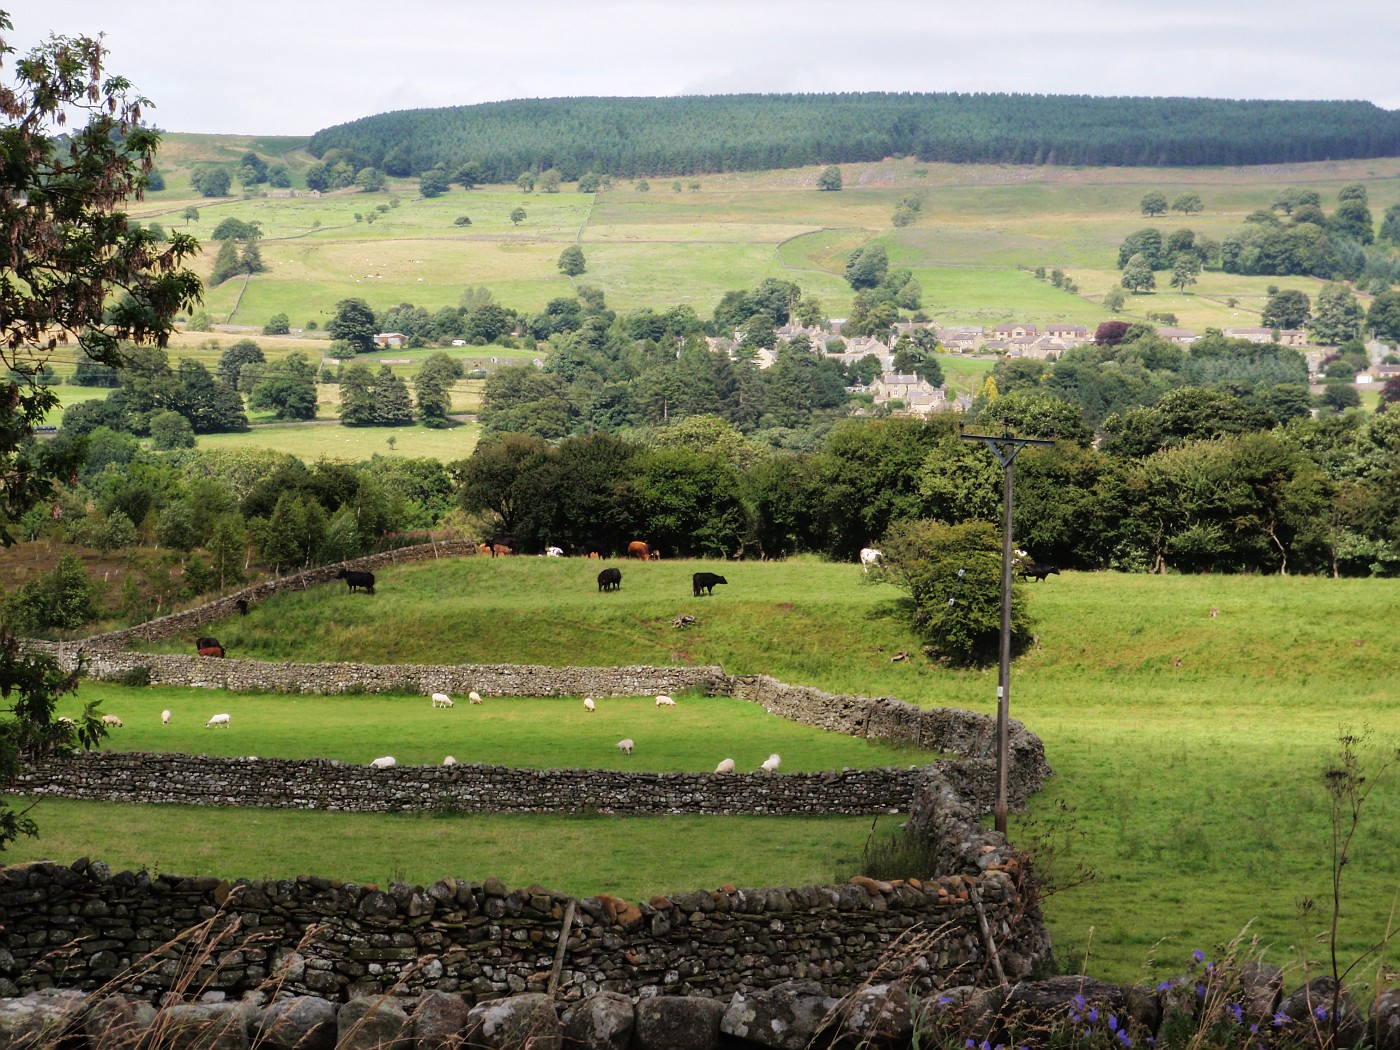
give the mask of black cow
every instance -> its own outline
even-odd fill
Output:
[[[595,540],[586,540],[576,548],[578,555],[585,558],[601,558],[606,556],[606,548],[602,542]]]
[[[196,639],[195,646],[197,651],[212,648],[222,649],[221,643],[216,638],[201,636]]]
[[[600,592],[620,590],[621,573],[617,567],[610,567],[599,572],[597,576],[598,588]]]
[[[1025,561],[1021,566],[1019,573],[1023,578],[1033,579],[1039,582],[1045,581],[1049,574],[1059,574],[1060,570],[1054,563],[1041,563],[1033,561]]]
[[[234,602],[241,616],[246,616],[249,611],[249,601],[245,598],[241,598]]]
[[[372,595],[374,591],[375,578],[373,573],[365,571],[358,571],[342,569],[336,574],[335,579],[343,579],[347,582],[350,592],[354,593],[357,589],[362,589],[367,593]]]
[[[703,592],[712,596],[714,586],[721,584],[727,585],[727,580],[722,576],[708,572],[697,572],[692,575],[693,591],[693,596],[700,597]]]

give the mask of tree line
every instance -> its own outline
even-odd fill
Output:
[[[958,163],[1163,166],[1238,165],[1400,155],[1400,115],[1366,102],[1269,101],[1008,94],[870,92],[831,94],[756,94],[651,98],[552,98],[390,112],[323,129],[312,136],[308,149],[318,159],[334,148],[349,156],[348,177],[365,165],[399,177],[474,162],[486,181],[509,182],[522,173],[557,169],[569,181],[591,172],[631,178],[876,161],[891,155]]]

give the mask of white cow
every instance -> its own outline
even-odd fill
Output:
[[[229,727],[231,723],[231,716],[227,713],[219,713],[212,716],[206,724],[206,728],[221,727]]]
[[[872,566],[879,567],[884,565],[882,552],[874,548],[864,548],[860,550],[859,556],[862,567],[864,573],[868,573]]]
[[[545,556],[553,558],[559,558],[563,557],[563,550],[556,546],[548,546],[545,550]]]

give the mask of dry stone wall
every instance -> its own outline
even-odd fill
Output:
[[[754,889],[729,886],[635,904],[604,896],[578,900],[534,886],[511,890],[493,879],[482,883],[448,879],[423,888],[395,882],[383,890],[311,876],[282,881],[250,882],[124,872],[112,875],[99,861],[66,866],[38,862],[0,870],[0,996],[51,986],[91,989],[133,969],[146,971],[129,986],[135,994],[153,997],[180,985],[236,996],[276,978],[282,994],[312,994],[338,999],[360,994],[445,991],[479,1001],[524,991],[546,991],[564,938],[556,995],[567,1002],[605,990],[639,997],[656,994],[723,996],[803,978],[817,981],[829,995],[846,994],[872,977],[907,978],[916,991],[975,982],[988,965],[988,942],[978,926],[985,917],[1001,966],[1013,977],[1025,976],[1049,948],[1040,925],[1022,922],[1014,873],[997,868],[973,875],[882,883],[860,878],[845,886]],[[167,944],[203,922],[198,966]]]
[[[476,764],[374,768],[330,760],[290,760],[121,752],[77,752],[24,770],[15,787],[21,794],[105,801],[366,812],[562,813],[595,811],[612,814],[655,815],[679,813],[793,815],[882,814],[906,810],[927,779],[923,770],[875,769],[771,776],[760,773],[637,773],[624,771],[527,769]]]

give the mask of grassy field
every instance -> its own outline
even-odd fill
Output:
[[[1116,247],[1129,232],[1148,224],[1168,232],[1185,226],[1217,240],[1288,185],[1316,189],[1330,210],[1342,185],[1363,181],[1375,216],[1400,199],[1400,158],[1233,169],[1099,169],[923,164],[909,159],[843,166],[846,189],[836,194],[815,191],[818,168],[701,177],[699,192],[672,193],[669,180],[654,179],[651,192],[641,194],[625,181],[600,194],[522,194],[512,187],[490,186],[424,200],[414,180],[391,180],[385,192],[339,191],[318,196],[205,199],[190,196],[188,173],[200,160],[230,161],[250,146],[290,164],[295,179],[309,160],[297,141],[170,135],[161,158],[169,186],[134,209],[137,217],[207,236],[225,215],[262,223],[268,272],[207,291],[207,308],[218,320],[257,325],[285,311],[296,326],[326,320],[341,297],[362,296],[378,310],[406,301],[432,309],[455,304],[465,287],[485,284],[504,303],[528,311],[572,290],[555,266],[560,250],[577,240],[585,250],[589,271],[579,280],[602,289],[615,310],[688,303],[706,317],[727,290],[751,287],[769,276],[792,280],[822,300],[831,316],[845,316],[852,298],[841,274],[850,250],[876,240],[887,245],[893,264],[912,268],[924,287],[925,310],[939,322],[984,324],[1018,320],[1094,323],[1109,316],[1098,301],[1117,280]],[[1131,297],[1122,317],[1141,320],[1148,311],[1172,311],[1190,328],[1256,323],[1271,277],[1247,278],[1208,271],[1188,295],[1168,290]],[[1168,196],[1198,192],[1206,205],[1203,214],[1145,219],[1137,204],[1153,188]],[[1081,288],[1074,296],[1029,277],[1035,266],[1064,268]],[[915,226],[894,230],[889,221],[896,202],[908,194],[921,198],[922,210]],[[1319,280],[1286,277],[1286,284],[1315,296]],[[181,215],[190,204],[200,209],[199,221],[187,224]],[[201,267],[212,269],[215,244],[207,242]],[[528,214],[518,226],[508,216],[517,205]],[[471,226],[454,225],[465,214]]]
[[[1330,883],[1327,801],[1322,779],[1341,725],[1370,726],[1376,746],[1400,743],[1400,658],[1392,643],[1400,628],[1400,581],[1301,578],[1137,576],[1068,573],[1030,588],[1038,643],[1014,668],[1011,711],[1043,738],[1056,775],[1012,830],[1023,843],[1051,834],[1066,805],[1074,827],[1057,852],[1057,864],[1087,863],[1099,871],[1092,885],[1051,896],[1046,909],[1061,959],[1097,975],[1131,980],[1149,958],[1177,968],[1192,949],[1227,941],[1248,924],[1280,963],[1296,948],[1316,953],[1317,918],[1300,918],[1297,902],[1309,897],[1325,909]],[[655,663],[721,664],[728,672],[767,672],[791,682],[990,712],[995,702],[995,670],[951,671],[894,655],[918,651],[892,587],[865,584],[857,567],[810,560],[724,565],[730,583],[708,599],[691,598],[688,576],[699,564],[680,561],[624,565],[621,592],[598,595],[595,564],[572,559],[468,559],[384,571],[373,598],[330,588],[279,596],[239,619],[207,628],[238,655],[258,658],[400,662]],[[306,835],[320,866],[382,872],[398,864],[422,882],[441,874],[505,874],[517,855],[537,857],[520,877],[569,888],[602,886],[607,865],[632,896],[717,882],[713,868],[676,866],[675,852],[712,856],[735,831],[730,819],[685,823],[688,847],[634,850],[634,837],[667,834],[639,821],[474,819],[453,825],[455,853],[428,850],[442,822],[424,818],[362,818],[368,830],[339,846],[324,814],[277,815],[162,811],[170,836],[158,857],[130,833],[140,813],[101,826],[102,806],[45,802],[39,815],[49,839],[21,844],[16,856],[93,854],[125,859],[135,855],[168,869],[245,874],[287,870],[285,835]],[[1347,876],[1342,950],[1353,953],[1384,930],[1400,877],[1400,770],[1392,770],[1370,799]],[[139,712],[130,740],[160,738],[154,713],[163,703],[197,718],[241,704],[276,705],[274,698],[197,695],[196,705],[92,684],[81,691]],[[804,878],[827,877],[839,858],[850,873],[870,827],[832,819],[829,857],[817,850]],[[235,729],[201,744],[269,755],[271,741],[236,712]],[[768,873],[751,855],[742,860],[751,882],[794,879],[789,853]],[[584,827],[612,844],[592,843],[586,858],[558,845]],[[802,850],[810,827],[796,823],[774,834]],[[244,849],[214,856],[208,839],[239,838]],[[697,625],[679,633],[669,623],[681,611],[697,616]],[[521,761],[533,746],[520,734],[507,744]],[[433,724],[426,702],[416,697],[417,717]],[[249,833],[250,821],[286,834]]]

